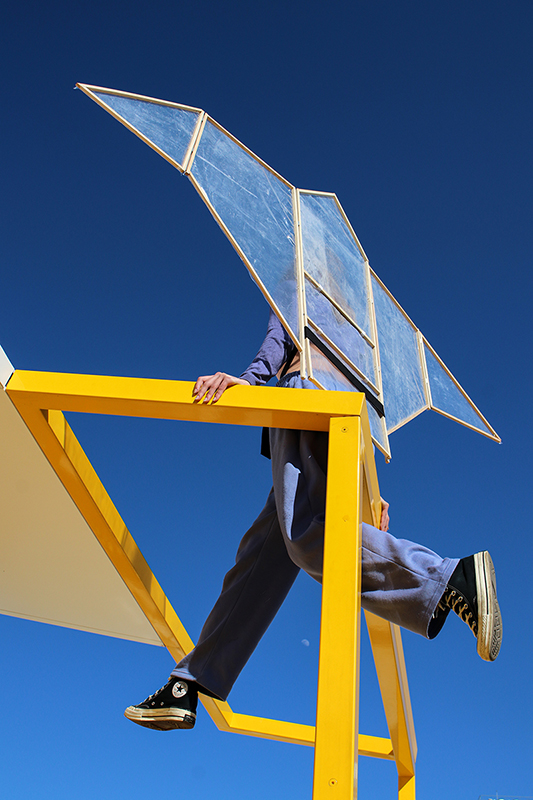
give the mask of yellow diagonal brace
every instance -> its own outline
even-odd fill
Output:
[[[410,776],[399,776],[398,783],[398,800],[415,800],[415,776],[414,775]]]
[[[395,625],[370,613],[365,613],[381,694],[399,776],[414,776],[417,747],[404,658],[400,629]]]

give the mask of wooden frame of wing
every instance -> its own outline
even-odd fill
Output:
[[[348,231],[365,262],[369,296],[372,342],[367,331],[363,335],[373,347],[377,386],[379,397],[383,402],[383,393],[379,347],[373,297],[372,278],[376,280],[394,303],[418,337],[418,348],[420,367],[424,377],[424,392],[426,404],[389,429],[383,422],[383,438],[388,442],[388,436],[395,430],[430,408],[447,417],[498,442],[500,438],[426,340],[402,308],[369,265],[368,258],[342,206],[334,193],[296,188],[202,109],[118,90],[78,83],[77,87],[181,172],[187,175],[252,276],[263,295],[289,333],[299,351],[302,377],[307,378],[321,388],[321,384],[313,375],[309,344],[304,333],[307,321],[305,282],[309,277],[304,268],[302,250],[300,196],[304,195],[329,198],[333,200]],[[205,127],[208,122],[234,143],[260,166],[269,172],[292,192],[293,219],[295,243],[295,270],[297,278],[299,335],[292,328],[264,284],[258,273],[192,173],[195,156]],[[98,96],[107,94],[183,110],[199,114],[182,162],[176,161],[108,105]],[[488,430],[472,425],[432,405],[424,347],[425,343],[460,393]],[[390,461],[390,452],[376,440],[375,444]],[[356,329],[360,330],[356,323],[339,306],[339,309]],[[354,368],[353,363],[343,355],[350,367]]]

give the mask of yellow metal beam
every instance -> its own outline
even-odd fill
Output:
[[[354,791],[354,766],[357,760],[359,665],[361,566],[361,533],[362,511],[361,495],[362,483],[362,455],[363,447],[360,417],[331,419],[329,442],[321,623],[316,728],[314,787],[313,800],[324,800],[331,797],[348,800],[357,795]]]
[[[35,408],[139,417],[196,421],[253,426],[287,428],[306,430],[328,430],[330,417],[360,415],[365,396],[360,393],[312,391],[301,389],[282,390],[272,387],[234,386],[215,404],[198,404],[192,400],[193,382],[164,380],[22,371],[17,370],[9,382],[7,391],[14,403],[21,409],[26,399]]]
[[[399,800],[415,800],[415,776],[413,775],[411,776],[399,776],[398,785],[398,796]]]

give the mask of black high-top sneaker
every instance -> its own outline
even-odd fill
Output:
[[[185,681],[179,678],[170,678],[167,684],[138,705],[128,707],[124,713],[126,718],[142,726],[157,730],[189,729],[194,726],[196,719],[196,711],[198,700],[198,693],[196,684]]]
[[[438,626],[440,615],[447,615],[451,609],[464,621],[468,624],[477,640],[477,651],[479,656],[486,661],[494,661],[498,655],[502,639],[502,620],[496,593],[496,582],[494,566],[490,554],[485,550],[474,555],[461,559],[449,580],[447,588],[438,604],[435,620]]]

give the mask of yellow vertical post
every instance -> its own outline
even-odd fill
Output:
[[[357,794],[358,712],[361,560],[362,482],[362,458],[361,421],[358,416],[331,418],[329,443],[321,622],[313,800],[352,800]]]

